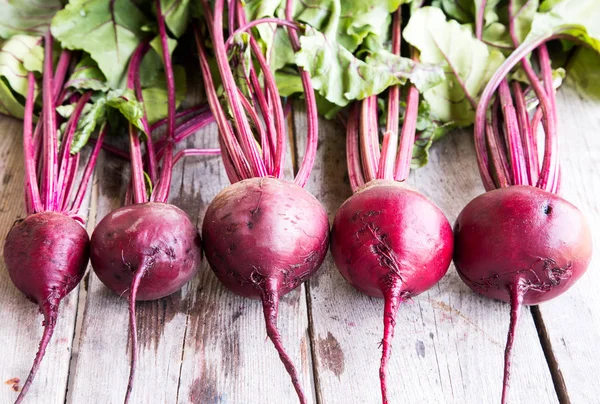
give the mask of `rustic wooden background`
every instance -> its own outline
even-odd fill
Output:
[[[137,305],[141,353],[133,403],[278,404],[296,402],[294,392],[276,353],[266,337],[260,303],[238,297],[223,288],[204,262],[195,280],[170,297]],[[510,398],[510,403],[600,403],[600,299],[599,244],[600,212],[600,103],[583,100],[567,85],[558,96],[564,195],[585,213],[594,232],[596,252],[588,272],[576,286],[565,295],[539,307],[524,308],[515,351]],[[503,349],[509,318],[509,305],[475,295],[463,284],[452,267],[438,285],[400,308],[389,373],[391,403],[496,403],[500,401]],[[329,256],[316,276],[283,299],[279,323],[284,342],[299,370],[311,403],[327,404],[378,403],[380,399],[378,377],[383,301],[363,296],[343,281]],[[126,301],[111,293],[91,271],[78,288],[64,300],[55,334],[26,403],[121,403],[127,382],[129,359]],[[476,167],[471,132],[457,130],[434,146],[429,166],[412,173],[410,183],[438,204],[452,223],[465,204],[483,191]],[[13,286],[0,260],[0,382],[0,403],[11,403],[27,375],[42,331],[40,314]],[[344,131],[336,122],[321,120],[318,157],[308,188],[325,206],[331,217],[350,193],[345,164]],[[14,220],[24,216],[21,122],[3,116],[0,120],[0,237],[3,241]],[[217,157],[186,159],[176,167],[170,201],[184,209],[200,226],[204,211],[215,194],[229,183]],[[90,192],[88,228],[121,203],[128,178],[127,163],[103,154]],[[297,104],[290,119],[289,174],[304,150],[305,124],[302,105]],[[216,147],[216,127],[211,125],[186,142],[188,147]]]

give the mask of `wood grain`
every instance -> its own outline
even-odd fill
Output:
[[[15,400],[21,387],[28,375],[42,334],[42,317],[36,305],[30,302],[12,283],[2,260],[0,264],[0,317],[2,321],[0,328],[0,387],[0,403],[9,403]],[[66,389],[76,317],[78,286],[62,301],[56,328],[36,377],[28,393],[26,402],[34,403],[62,404],[65,400]],[[1,183],[0,204],[0,240],[4,241],[15,220],[25,217],[24,196],[24,179],[22,133],[22,122],[1,115],[0,120],[0,179]]]
[[[397,319],[396,335],[389,367],[388,385],[390,402],[449,403],[495,403],[500,401],[504,343],[508,327],[509,309],[507,305],[477,296],[462,284],[452,265],[447,274],[437,286],[400,308]],[[354,289],[341,277],[329,255],[320,272],[309,281],[309,309],[312,331],[318,396],[321,404],[364,403],[380,402],[378,371],[381,353],[378,346],[383,334],[383,301],[362,295]],[[433,147],[429,165],[410,176],[409,183],[432,199],[445,212],[452,223],[466,203],[483,191],[478,176],[471,133],[456,131]],[[525,309],[515,353],[511,402],[557,402],[557,397],[529,309]],[[345,159],[344,129],[332,122],[320,121],[320,146],[313,175],[307,189],[323,202],[332,218],[340,204],[350,195]],[[304,148],[301,135],[306,125],[302,113],[295,116],[299,152]]]
[[[600,349],[597,344],[600,339],[600,296],[597,289],[600,284],[600,273],[598,269],[600,262],[600,158],[600,103],[582,99],[570,86],[566,86],[559,93],[557,98],[562,172],[563,177],[561,193],[563,197],[577,206],[586,217],[591,228],[594,245],[594,251],[591,263],[586,274],[565,294],[549,302],[538,306],[551,344],[550,349],[558,363],[556,371],[562,376],[568,397],[571,403],[587,403],[598,402],[600,395],[600,384],[597,379],[600,374]]]

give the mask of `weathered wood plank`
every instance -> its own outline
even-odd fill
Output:
[[[561,373],[566,387],[566,391],[572,403],[588,403],[597,402],[600,395],[600,384],[597,379],[600,374],[600,355],[598,345],[600,338],[600,296],[597,289],[600,284],[600,273],[598,269],[600,262],[600,174],[600,138],[598,134],[600,126],[600,103],[582,99],[572,87],[566,86],[559,93],[557,102],[559,118],[560,158],[562,166],[562,196],[577,206],[584,213],[592,230],[594,246],[594,254],[587,272],[579,282],[564,295],[539,306],[543,321],[551,343],[551,350],[558,363],[557,371]]]
[[[92,271],[88,279],[86,303],[77,356],[72,369],[73,378],[72,389],[69,393],[69,402],[105,402],[114,403],[123,401],[128,380],[130,359],[127,300],[119,297],[103,285]],[[186,319],[188,287],[184,287],[181,291],[159,301],[138,303],[139,360],[135,387],[132,396],[132,402],[172,402],[177,393],[181,356]],[[127,162],[103,153],[98,164],[96,177],[98,185],[97,221],[122,204],[125,189],[129,180],[129,167]],[[177,189],[184,175],[180,165],[174,172],[172,195],[176,198],[185,198]],[[180,205],[194,219],[197,215],[192,205],[184,206]]]
[[[28,374],[42,334],[42,317],[36,306],[27,300],[11,282],[3,261],[0,261],[0,316],[2,323],[0,330],[0,386],[0,402],[9,403],[14,401]],[[65,398],[77,306],[78,287],[62,301],[57,325],[43,361],[35,380],[28,393],[27,402],[36,403],[62,404]],[[1,183],[0,204],[0,239],[3,243],[14,221],[25,216],[23,182],[22,122],[0,115],[0,179]]]
[[[199,275],[194,281],[192,287],[195,291],[192,297],[183,358],[178,403],[208,403],[236,404],[291,403],[297,401],[291,382],[271,342],[267,339],[261,305],[258,301],[246,299],[234,294],[223,288],[205,261]],[[305,293],[302,286],[284,297],[281,302],[278,324],[284,346],[298,370],[309,403],[314,403],[313,368],[309,349],[308,326]],[[201,218],[210,202],[217,193],[229,184],[221,162],[213,160],[195,164],[194,175],[185,186],[196,190],[195,204],[202,211]],[[288,151],[286,176],[291,179],[291,155]],[[214,147],[215,135],[213,127],[211,144],[203,143],[205,147]]]
[[[437,286],[400,307],[393,353],[389,365],[389,393],[391,402],[464,403],[494,403],[500,401],[504,343],[508,326],[509,310],[507,305],[477,296],[462,284],[452,265],[448,273]],[[380,357],[379,342],[382,338],[383,304],[381,300],[367,297],[354,290],[341,276],[329,255],[320,272],[309,281],[309,309],[313,338],[311,342],[315,355],[317,394],[322,404],[380,402],[378,373]],[[409,182],[439,205],[452,223],[467,202],[483,191],[478,176],[471,134],[454,132],[434,147],[429,165],[413,174]],[[525,309],[515,353],[511,402],[558,402],[530,311]],[[320,145],[313,175],[307,189],[323,202],[332,218],[340,204],[350,195],[345,159],[344,129],[333,122],[320,121]],[[299,113],[296,117],[297,134],[304,132],[305,120]],[[304,145],[300,142],[297,149],[302,152]]]

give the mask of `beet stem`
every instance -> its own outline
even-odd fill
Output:
[[[347,165],[350,183],[352,191],[356,192],[359,188],[365,184],[361,164],[359,141],[359,133],[358,129],[359,111],[360,107],[358,103],[355,103],[351,108],[347,123],[346,134],[346,145]]]
[[[47,300],[39,307],[44,317],[44,329],[37,353],[34,360],[31,370],[22,388],[20,393],[15,402],[15,404],[21,403],[25,397],[35,377],[45,353],[48,344],[52,337],[56,322],[59,303],[55,300],[51,302]]]
[[[369,96],[360,102],[361,108],[359,129],[360,139],[361,157],[363,172],[366,181],[368,182],[376,178],[377,174],[376,169],[380,156],[378,136],[377,115],[377,96]]]
[[[168,198],[172,177],[173,159],[173,152],[175,129],[176,99],[174,77],[170,52],[168,45],[168,38],[166,30],[165,18],[161,9],[161,0],[155,0],[156,7],[157,19],[162,47],[163,58],[168,98],[167,135],[166,137],[167,141],[165,153],[162,164],[160,174],[160,178],[154,194],[151,199],[154,201],[166,202]]]
[[[34,102],[35,78],[33,72],[28,72],[28,91],[26,101],[24,117],[23,141],[25,168],[25,182],[27,206],[27,210],[28,214],[34,213],[42,211],[42,205],[39,192],[38,181],[36,174],[32,136],[32,126]]]
[[[400,280],[396,279],[392,286],[387,286],[384,291],[384,314],[383,318],[384,326],[383,339],[381,343],[382,349],[382,354],[379,374],[381,386],[382,400],[383,404],[388,404],[387,389],[387,367],[391,352],[391,342],[394,336],[394,331],[396,323],[396,315],[399,307],[402,300],[401,291],[402,286]]]
[[[407,103],[404,122],[402,128],[400,139],[400,145],[397,157],[394,178],[398,181],[404,181],[409,177],[416,130],[416,124],[418,116],[419,97],[419,93],[415,86],[411,85],[408,90]]]
[[[483,36],[483,32],[485,16],[485,10],[487,1],[485,0],[481,0],[481,3],[479,9],[477,10],[477,14],[475,23],[476,33],[476,38],[480,40],[482,40]]]
[[[44,132],[43,137],[43,156],[42,197],[42,201],[46,210],[54,210],[56,206],[56,193],[57,155],[56,144],[57,144],[55,120],[55,112],[53,96],[53,65],[52,54],[53,42],[51,32],[47,31],[44,38],[44,50],[45,48],[43,79],[43,109],[44,119],[43,128]]]
[[[290,377],[301,404],[307,403],[302,387],[300,384],[296,369],[282,344],[281,336],[277,327],[277,322],[279,303],[279,288],[275,281],[267,280],[264,290],[261,297],[266,326],[267,334],[269,338],[272,342],[279,355],[281,361],[284,365]]]
[[[507,336],[507,341],[505,350],[504,365],[504,373],[502,395],[501,403],[506,404],[509,388],[509,384],[512,352],[520,314],[523,303],[523,299],[526,289],[520,276],[517,276],[513,282],[509,287],[510,302],[511,306],[509,330]]]
[[[136,299],[137,293],[141,280],[149,268],[149,266],[143,259],[140,265],[134,273],[130,288],[129,299],[129,316],[131,351],[131,361],[129,379],[124,402],[126,404],[129,402],[133,387],[138,357],[137,336],[137,325],[135,309],[136,309]]]
[[[516,110],[512,98],[507,80],[503,80],[500,85],[499,90],[499,94],[501,106],[504,118],[504,131],[513,183],[516,185],[522,185],[528,183],[522,145],[519,132],[520,130]]]

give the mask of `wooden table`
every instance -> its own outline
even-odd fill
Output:
[[[158,301],[138,304],[140,359],[133,403],[271,404],[296,403],[293,389],[274,349],[266,338],[260,303],[236,296],[223,288],[204,262],[199,274],[179,292]],[[595,256],[587,274],[565,295],[540,307],[524,308],[515,351],[510,403],[600,403],[600,270],[600,238],[600,103],[583,100],[569,87],[562,89],[558,100],[564,185],[562,193],[585,213],[595,234]],[[463,284],[452,267],[438,285],[400,308],[389,373],[391,403],[497,403],[500,399],[504,345],[509,316],[509,305],[475,295]],[[311,404],[380,403],[378,371],[382,333],[382,301],[360,295],[341,278],[329,255],[318,275],[283,299],[279,321],[284,343],[298,367]],[[129,361],[127,302],[106,289],[91,270],[79,287],[65,299],[53,339],[26,403],[122,403],[127,381]],[[410,183],[436,202],[452,222],[466,203],[483,191],[478,175],[470,131],[453,132],[433,148],[429,165],[411,174]],[[39,312],[12,284],[0,261],[0,382],[0,403],[11,403],[16,397],[17,379],[26,379],[42,330]],[[344,131],[337,123],[321,120],[318,158],[307,188],[326,206],[331,219],[339,205],[350,195],[344,155]],[[0,237],[3,241],[14,220],[24,216],[21,122],[3,117],[0,121]],[[177,166],[170,199],[200,224],[208,203],[228,182],[218,158],[189,158]],[[120,205],[128,177],[127,163],[102,155],[90,196],[88,230],[107,213]],[[292,150],[287,161],[297,162],[305,147],[303,107],[298,103],[290,120]],[[210,126],[188,141],[188,146],[216,146],[215,126]]]

